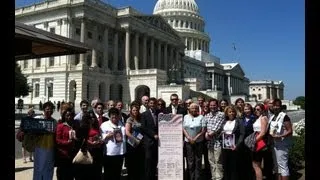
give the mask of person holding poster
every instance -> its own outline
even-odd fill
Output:
[[[35,147],[34,156],[34,163],[33,180],[43,180],[41,179],[51,180],[53,179],[54,169],[54,155],[55,137],[54,139],[57,122],[53,117],[52,119],[53,109],[53,103],[49,102],[47,102],[43,104],[43,115],[38,116],[34,117],[38,119],[42,119],[45,121],[53,121],[53,126],[54,132],[47,133],[35,134],[37,137],[37,142]]]
[[[148,180],[156,180],[157,167],[158,161],[158,139],[159,141],[158,134],[158,122],[157,118],[158,112],[156,111],[157,103],[157,99],[153,97],[149,99],[148,105],[148,109],[144,112],[141,115],[141,121],[142,127],[141,125],[142,134],[144,138],[143,142],[145,146],[145,172],[146,174],[145,179]]]
[[[222,125],[223,135],[223,148],[222,152],[223,166],[224,172],[223,179],[226,180],[240,180],[241,178],[239,170],[240,169],[239,164],[240,166],[239,159],[240,161],[239,153],[239,149],[242,144],[244,138],[245,132],[245,128],[243,124],[242,125],[241,120],[236,117],[237,113],[236,107],[234,106],[227,106],[225,110],[225,117],[226,119]]]
[[[143,136],[141,133],[141,116],[139,111],[140,107],[138,104],[131,104],[130,109],[130,116],[127,120],[126,124],[127,146],[127,151],[126,158],[127,166],[128,180],[143,180],[144,178],[144,153],[145,155],[144,147],[142,142],[143,138]]]
[[[202,177],[201,173],[202,161],[202,157],[204,136],[203,136],[206,131],[206,127],[204,116],[199,114],[199,107],[200,106],[193,102],[190,106],[189,110],[189,114],[185,115],[183,121],[183,132],[185,136],[185,142],[187,162],[187,168],[189,172],[189,176],[190,180],[200,180]]]
[[[125,153],[126,153],[126,142],[125,129],[124,125],[119,121],[121,121],[120,110],[116,108],[112,108],[108,110],[110,120],[108,121],[103,122],[100,127],[102,138],[105,144],[105,148],[103,161],[104,171],[104,179],[107,180],[119,180],[121,176],[121,172]]]

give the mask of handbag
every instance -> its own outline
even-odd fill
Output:
[[[252,151],[255,151],[256,137],[256,135],[254,131],[253,133],[252,133],[245,138],[244,142],[247,147]]]
[[[87,150],[83,152],[81,149],[81,148],[80,148],[78,152],[74,158],[73,159],[72,163],[75,164],[93,164],[93,159],[89,151]],[[84,138],[82,145],[80,146],[82,147],[83,143],[84,145],[85,140]]]
[[[267,145],[264,140],[265,139],[262,139],[256,142],[256,152],[260,151],[261,150],[266,150],[267,146]]]

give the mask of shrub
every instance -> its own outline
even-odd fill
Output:
[[[304,162],[305,158],[305,130],[306,129],[302,128],[297,132],[296,132],[298,136],[293,136],[293,143],[292,147],[289,152],[289,166],[291,174],[295,174],[296,173],[303,168],[304,168],[302,163]]]

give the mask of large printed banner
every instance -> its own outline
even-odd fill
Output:
[[[158,180],[183,180],[183,130],[182,128],[183,116],[179,114],[158,114],[159,127],[159,150],[158,173]]]
[[[54,128],[54,123],[55,123],[53,119],[49,120],[44,119],[40,119],[29,117],[25,117],[21,119],[22,127],[23,131],[27,133],[53,133],[55,129]]]

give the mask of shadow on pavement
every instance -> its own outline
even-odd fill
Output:
[[[33,169],[33,167],[18,167],[20,168],[15,168],[15,172],[19,172],[30,169]]]

